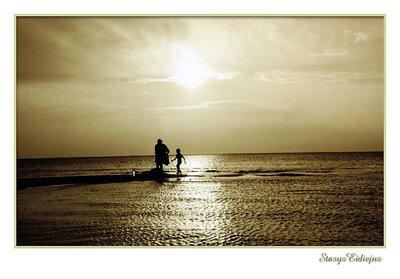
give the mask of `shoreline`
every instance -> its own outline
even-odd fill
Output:
[[[102,184],[115,183],[132,182],[136,181],[141,182],[148,181],[167,182],[171,179],[175,179],[188,181],[193,180],[199,181],[203,179],[210,180],[215,180],[231,178],[247,178],[251,179],[267,177],[291,177],[312,176],[337,175],[337,173],[328,171],[322,172],[310,172],[287,170],[254,171],[225,172],[215,171],[211,171],[201,172],[201,174],[190,173],[192,174],[177,175],[172,172],[165,172],[161,174],[153,173],[151,171],[140,173],[134,176],[127,174],[121,174],[74,176],[50,177],[18,178],[17,181],[17,189],[19,190],[31,187],[53,186],[69,184]]]

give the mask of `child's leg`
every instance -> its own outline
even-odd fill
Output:
[[[180,165],[178,162],[177,167],[177,174],[181,174],[182,173],[180,169]]]

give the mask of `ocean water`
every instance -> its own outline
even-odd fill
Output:
[[[17,191],[17,245],[78,246],[304,246],[384,246],[384,158],[381,152],[369,153],[329,153],[186,155],[187,164],[182,164],[183,177],[172,177],[164,181],[128,182],[123,183],[59,185],[28,188]],[[150,156],[129,157],[41,159],[17,160],[17,178],[52,177],[84,175],[131,174],[133,169],[137,172],[146,171],[154,167],[154,157]],[[172,174],[177,170],[171,163],[165,170]]]

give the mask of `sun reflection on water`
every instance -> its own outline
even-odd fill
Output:
[[[205,172],[215,170],[219,168],[220,164],[220,158],[217,157],[219,156],[211,155],[203,156],[195,155],[189,155],[191,156],[186,156],[186,164],[182,165],[182,169],[189,175],[203,175]]]
[[[213,245],[223,245],[227,234],[226,229],[228,226],[225,216],[225,208],[219,195],[222,185],[218,182],[193,182],[191,183],[183,183],[177,186],[180,198],[176,200],[173,206],[175,212],[174,214],[175,218],[166,224],[168,228],[177,232],[184,232],[185,235],[189,235],[190,239],[179,239],[180,244],[189,245],[201,245],[213,243]]]

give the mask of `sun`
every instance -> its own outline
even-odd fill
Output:
[[[193,89],[205,83],[208,78],[212,77],[215,74],[203,64],[192,52],[186,50],[182,52],[182,53],[177,65],[176,75],[175,79],[177,83],[189,89]]]

